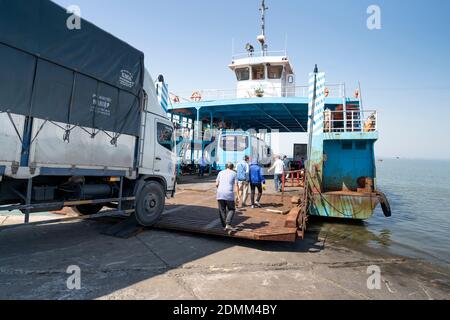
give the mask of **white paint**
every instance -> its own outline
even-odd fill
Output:
[[[228,67],[234,72],[238,69],[243,68],[250,68],[250,80],[237,81],[237,91],[236,98],[256,98],[257,96],[256,89],[262,89],[264,98],[273,97],[295,96],[295,77],[293,69],[287,57],[283,56],[266,56],[262,57],[250,57],[234,60],[232,64]],[[280,79],[269,79],[268,69],[267,65],[274,66],[283,66],[283,71]],[[252,78],[253,67],[264,65],[265,70],[264,79],[257,80]]]
[[[294,158],[294,144],[308,144],[308,133],[275,133],[271,135],[271,139],[273,154],[278,155],[286,155],[289,159]]]
[[[377,5],[370,5],[367,9],[367,14],[371,15],[367,18],[367,28],[370,30],[379,30],[382,28],[381,23],[381,8]]]
[[[67,274],[71,274],[68,278],[66,282],[67,288],[70,290],[81,290],[81,271],[80,267],[75,265],[72,265],[68,267],[66,272]]]
[[[367,267],[367,274],[370,275],[367,280],[367,288],[370,290],[381,290],[381,270],[379,266],[374,265]]]
[[[76,5],[72,5],[67,8],[67,14],[72,14],[67,18],[66,23],[66,25],[69,30],[80,30],[81,28],[81,8]]]

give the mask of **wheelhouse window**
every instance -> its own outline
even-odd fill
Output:
[[[174,147],[173,134],[173,128],[169,126],[162,123],[158,123],[157,126],[157,135],[158,143],[165,148],[170,151],[172,151]]]
[[[283,71],[283,66],[269,66],[268,69],[268,78],[271,79],[281,79]]]
[[[244,136],[226,136],[222,137],[221,147],[224,151],[239,152],[245,151],[249,146],[249,141],[248,137]]]
[[[265,67],[262,63],[261,65],[256,65],[252,67],[252,80],[264,80],[265,78]]]
[[[242,68],[236,69],[236,76],[238,81],[245,81],[250,80],[250,68],[246,67],[248,68]]]

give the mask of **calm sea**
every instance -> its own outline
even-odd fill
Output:
[[[378,208],[373,218],[361,224],[322,223],[322,230],[329,230],[332,234],[385,250],[392,253],[422,259],[449,266],[450,262],[450,161],[442,160],[397,160],[392,159],[377,162],[378,182],[378,188],[386,194],[392,207],[393,215],[389,218],[385,218],[380,208]]]

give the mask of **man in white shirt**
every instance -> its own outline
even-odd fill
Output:
[[[222,224],[226,231],[233,232],[238,230],[232,227],[231,224],[236,211],[235,198],[235,194],[234,190],[238,188],[237,178],[237,174],[233,171],[234,167],[233,163],[228,163],[225,170],[221,171],[218,176],[216,181],[217,193],[217,201],[218,201],[220,217]]]
[[[284,173],[284,162],[282,161],[280,156],[275,156],[275,161],[273,165],[268,171],[270,172],[274,171],[274,175],[275,187],[276,192],[282,192],[282,177]]]

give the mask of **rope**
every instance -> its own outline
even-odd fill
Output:
[[[313,185],[318,191],[320,198],[328,204],[335,210],[339,213],[345,216],[345,213],[341,211],[341,210],[337,208],[325,198],[323,194],[320,190],[321,189],[317,187],[312,179],[310,172],[306,171],[308,172],[306,172],[309,177],[309,180],[311,180]],[[307,193],[309,191],[308,189]]]
[[[37,138],[38,136],[42,130],[44,126],[48,121],[49,120],[45,120],[41,125],[34,138],[32,139],[31,144],[32,145]]]
[[[23,140],[13,119],[9,111],[5,112],[7,113],[9,119],[12,124],[17,135],[21,143],[22,144],[23,144]]]

